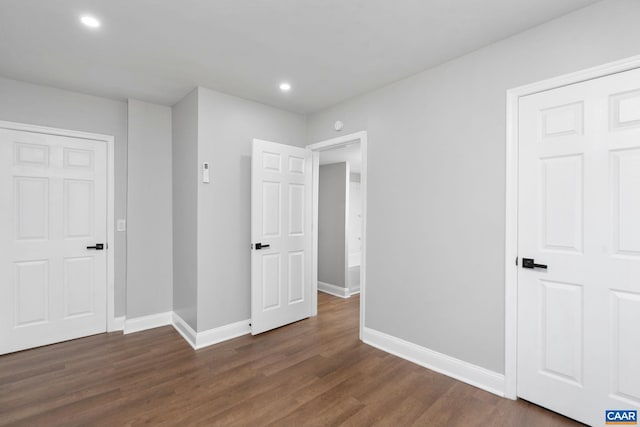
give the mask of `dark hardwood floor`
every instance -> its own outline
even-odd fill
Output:
[[[571,420],[523,401],[507,400],[433,372],[364,344],[358,340],[358,297],[342,299],[319,293],[319,317],[306,320],[254,337],[248,335],[197,351],[193,350],[170,326],[124,336],[120,333],[103,334],[0,357],[0,425],[47,426],[122,426],[126,425],[183,426],[263,426],[341,425],[352,426],[559,426],[579,425]]]

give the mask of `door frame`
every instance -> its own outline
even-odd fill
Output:
[[[312,150],[312,281],[311,316],[317,316],[318,266],[318,210],[319,188],[319,157],[321,151],[338,148],[355,143],[360,143],[361,151],[361,197],[362,203],[361,236],[362,241],[360,272],[360,306],[359,339],[363,340],[363,331],[365,323],[366,270],[366,234],[367,212],[367,131],[361,131],[308,145],[305,148]]]
[[[512,399],[517,399],[517,335],[518,267],[516,263],[518,255],[518,190],[519,186],[518,175],[519,119],[518,114],[519,98],[537,93],[562,87],[634,69],[640,68],[640,55],[613,62],[507,90],[506,97],[506,196],[505,229],[505,397]]]
[[[114,222],[115,214],[114,210],[115,206],[115,194],[114,189],[115,185],[114,162],[114,136],[101,134],[35,125],[8,121],[0,121],[0,128],[9,130],[22,131],[75,138],[104,142],[106,143],[107,151],[107,249],[107,308],[106,331],[111,332],[123,329],[116,324],[115,311],[115,239]]]

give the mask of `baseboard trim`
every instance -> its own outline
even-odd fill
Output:
[[[494,394],[504,397],[505,393],[505,379],[503,375],[441,353],[429,349],[373,329],[364,327],[363,332],[363,341],[367,344],[432,370],[456,379]]]
[[[113,332],[122,331],[124,330],[125,320],[125,316],[119,316],[121,317],[116,317],[113,319],[113,323],[109,326],[109,328],[107,332]]]
[[[349,298],[349,289],[338,286],[324,282],[318,281],[318,290],[325,293],[342,298]]]
[[[190,344],[192,348],[196,349],[197,332],[180,316],[174,312],[172,314],[172,324],[175,330]]]
[[[163,326],[172,325],[177,332],[196,350],[244,335],[250,333],[250,321],[249,319],[201,332],[197,332],[183,319],[176,312],[166,312],[142,317],[124,320],[124,334],[129,334]]]
[[[196,350],[216,344],[250,333],[250,321],[249,319],[201,332],[196,332],[187,322],[174,312],[172,315],[172,323],[177,332],[190,344],[192,348]]]
[[[242,321],[226,325],[197,333],[195,349],[199,349],[238,337],[250,333],[250,320],[248,319]]]
[[[124,324],[124,334],[128,334],[142,331],[154,328],[170,325],[172,324],[172,312],[165,312],[151,315],[128,319],[125,319]]]
[[[352,296],[360,293],[360,287],[352,289],[349,289],[349,296]]]

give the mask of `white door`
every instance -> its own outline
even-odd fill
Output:
[[[307,149],[253,139],[252,161],[252,262],[251,306],[252,310],[252,334],[257,334],[309,317],[311,311],[311,151]]]
[[[106,331],[106,287],[107,259],[105,250],[86,249],[98,243],[106,244],[106,162],[106,143],[30,132],[0,129],[0,354],[63,341]]]
[[[591,425],[604,425],[606,410],[640,410],[640,69],[626,72],[521,98],[519,109],[519,183],[518,363],[517,392],[520,397]],[[523,258],[533,258],[535,263],[549,268],[523,268]]]

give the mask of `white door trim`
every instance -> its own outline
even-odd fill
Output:
[[[345,255],[344,266],[344,282],[346,290],[348,296],[350,287],[349,280],[349,238],[350,200],[350,186],[351,166],[348,160],[345,165],[346,170],[345,195],[345,208],[344,215],[345,219],[344,242],[344,251]]]
[[[326,150],[336,148],[353,143],[360,143],[361,151],[361,192],[362,204],[361,233],[362,243],[360,273],[360,308],[359,339],[363,340],[363,331],[365,323],[366,270],[366,234],[367,212],[367,131],[362,131],[312,144],[307,146],[313,153],[312,163],[313,167],[312,178],[312,263],[312,286],[311,315],[316,317],[317,313],[318,269],[318,211],[319,179],[319,152]]]
[[[107,146],[107,240],[108,249],[107,252],[107,332],[110,332],[123,329],[116,324],[115,313],[115,296],[114,292],[115,284],[114,278],[115,274],[114,247],[115,238],[114,231],[114,205],[115,199],[114,188],[115,184],[114,165],[114,136],[48,127],[7,121],[0,121],[0,128],[11,130],[23,131],[91,140],[105,142]]]
[[[518,284],[517,275],[518,270],[515,261],[518,256],[518,147],[518,112],[519,98],[541,92],[634,69],[640,68],[640,55],[553,78],[508,90],[506,94],[506,194],[505,253],[505,397],[512,399],[517,399],[517,288]]]

